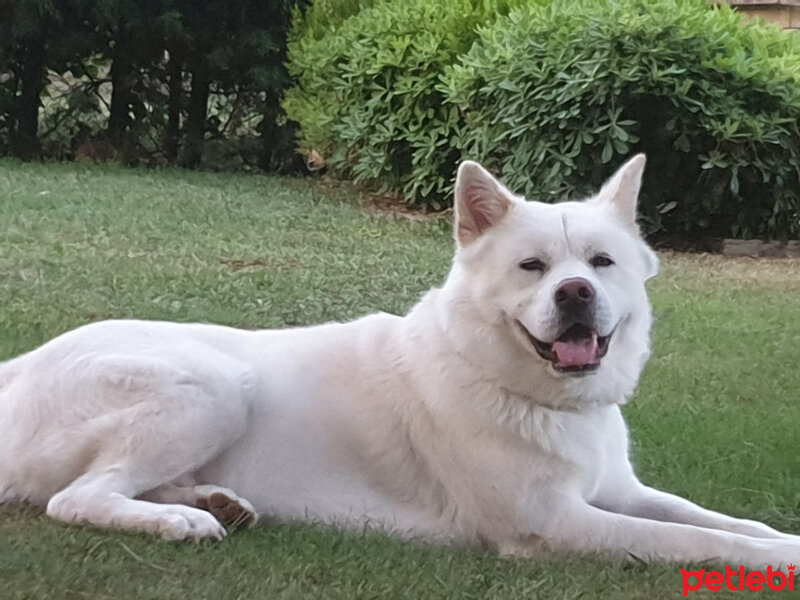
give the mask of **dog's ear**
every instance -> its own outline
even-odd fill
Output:
[[[501,221],[509,211],[514,201],[513,195],[482,166],[472,161],[463,161],[459,167],[456,179],[454,208],[455,212],[455,237],[460,246],[467,246],[478,238],[487,230]]]
[[[624,224],[638,231],[638,227],[636,223],[637,203],[646,159],[644,154],[637,154],[626,162],[604,185],[599,194],[591,201],[596,204],[609,206]]]

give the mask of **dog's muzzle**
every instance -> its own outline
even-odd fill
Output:
[[[533,336],[521,322],[517,321],[540,356],[551,363],[557,371],[573,373],[583,373],[595,370],[600,366],[601,359],[606,355],[613,332],[605,336],[600,336],[594,328],[595,316],[595,300],[596,294],[593,286],[588,280],[581,278],[572,278],[561,282],[554,295],[554,300],[562,325],[560,334],[552,342],[546,342]]]

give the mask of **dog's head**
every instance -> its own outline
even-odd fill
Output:
[[[594,197],[582,202],[565,202],[553,205],[531,202],[515,196],[477,163],[465,162],[459,167],[455,192],[455,234],[458,247],[451,276],[453,287],[460,289],[461,299],[467,294],[474,321],[485,324],[479,328],[491,338],[486,344],[506,363],[501,370],[512,371],[513,381],[526,381],[548,396],[541,402],[572,406],[583,401],[592,404],[624,401],[633,390],[649,352],[650,309],[644,283],[658,272],[658,258],[640,237],[636,221],[636,204],[646,158],[639,154],[622,166]]]

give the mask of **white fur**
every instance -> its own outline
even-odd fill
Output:
[[[134,321],[102,321],[65,334],[27,354],[0,365],[0,501],[24,500],[43,505],[56,519],[161,533],[165,538],[222,537],[225,531],[212,515],[196,507],[195,499],[219,490],[266,516],[290,520],[315,520],[349,527],[376,526],[401,535],[489,546],[501,552],[528,555],[544,549],[631,555],[647,560],[698,561],[708,559],[754,567],[800,562],[800,539],[758,524],[714,513],[639,483],[628,459],[628,433],[619,408],[633,392],[648,355],[651,318],[644,282],[657,272],[657,258],[639,237],[633,216],[644,160],[635,156],[592,200],[551,205],[532,203],[513,196],[476,163],[465,163],[459,172],[456,199],[458,249],[445,285],[427,293],[405,318],[378,313],[350,323],[273,331],[246,331],[211,325]],[[553,297],[560,282],[577,276],[589,281],[596,291],[598,334],[614,334],[600,369],[581,377],[558,372],[536,353],[520,324],[540,340],[553,340],[559,328]],[[614,258],[613,266],[592,267],[588,261],[599,252]],[[547,266],[544,271],[524,271],[519,263],[537,257]]]

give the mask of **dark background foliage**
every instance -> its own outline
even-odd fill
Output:
[[[289,79],[285,66],[286,38],[293,10],[305,2],[294,0],[0,0],[0,153],[27,159],[39,157],[116,159],[129,164],[178,164],[189,167],[291,169],[294,162],[294,129],[279,105]]]

